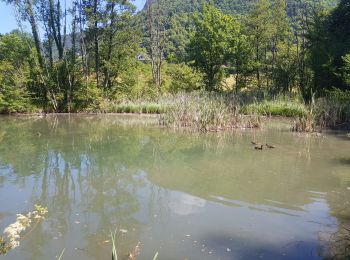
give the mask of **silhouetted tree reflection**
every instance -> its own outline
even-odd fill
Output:
[[[327,154],[337,155],[331,144],[323,139],[302,138],[289,133],[261,131],[205,134],[180,132],[174,133],[170,130],[155,128],[152,120],[134,123],[118,117],[108,116],[52,116],[40,119],[22,118],[0,118],[0,191],[12,187],[23,190],[14,201],[19,204],[19,198],[29,202],[23,207],[31,207],[35,202],[48,206],[50,215],[45,223],[33,233],[34,239],[25,243],[25,249],[29,258],[34,260],[36,256],[46,257],[45,246],[60,253],[64,247],[70,250],[69,256],[78,258],[82,255],[96,259],[110,256],[109,233],[111,229],[126,230],[128,235],[118,232],[118,248],[123,253],[128,252],[141,239],[147,240],[143,234],[155,235],[149,228],[166,227],[168,220],[175,216],[182,220],[193,214],[201,214],[209,203],[221,205],[239,213],[241,209],[248,208],[251,214],[273,214],[292,218],[307,214],[308,206],[320,202],[322,206],[328,202],[337,212],[336,201],[346,201],[346,184],[340,184],[339,176],[329,173],[330,161],[323,160]],[[250,144],[251,139],[267,143],[270,139],[281,145],[276,149],[257,153]],[[341,197],[333,199],[329,194],[342,186]],[[214,246],[217,239],[212,233],[208,233],[207,241],[212,240]],[[342,168],[338,171],[348,173]],[[263,245],[267,251],[269,245]],[[275,247],[274,253],[280,253]],[[223,239],[227,237],[218,235]]]
[[[50,214],[47,227],[35,230],[43,243],[28,242],[27,246],[34,256],[40,255],[40,246],[54,237],[62,237],[80,227],[81,233],[86,238],[80,240],[88,242],[83,246],[87,254],[101,254],[101,248],[96,251],[96,247],[101,247],[109,235],[109,231],[115,228],[122,228],[130,232],[134,231],[135,235],[129,235],[127,241],[119,241],[127,250],[137,243],[137,234],[142,227],[138,220],[133,216],[139,209],[139,202],[135,196],[136,191],[144,186],[144,182],[133,177],[137,174],[138,166],[131,163],[142,152],[139,148],[140,144],[135,140],[129,140],[129,137],[113,140],[109,136],[111,129],[105,125],[106,121],[95,122],[86,117],[84,120],[54,117],[46,120],[30,120],[23,118],[12,120],[0,125],[1,132],[5,132],[3,141],[7,144],[0,147],[0,163],[12,169],[13,183],[26,188],[31,187],[30,204],[37,203],[48,206]],[[0,176],[5,181],[8,176]],[[90,232],[96,233],[93,237]],[[105,254],[110,254],[108,249]],[[111,121],[107,120],[109,126]],[[11,147],[10,152],[7,147]]]

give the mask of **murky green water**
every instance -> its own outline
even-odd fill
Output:
[[[350,141],[344,134],[328,135],[324,138],[306,136],[279,129],[239,131],[232,133],[217,133],[201,134],[172,131],[158,128],[153,119],[139,119],[116,116],[61,116],[44,118],[0,117],[0,231],[14,221],[17,213],[30,211],[36,203],[49,207],[47,219],[21,240],[21,246],[0,259],[53,259],[65,249],[63,259],[111,259],[110,231],[117,229],[117,248],[120,259],[124,259],[140,240],[141,253],[138,259],[152,259],[157,250],[161,259],[319,259],[322,236],[336,231],[340,218],[350,216]],[[251,139],[276,145],[276,149],[256,151],[250,143]]]

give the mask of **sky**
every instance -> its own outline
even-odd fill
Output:
[[[9,32],[17,28],[18,28],[17,23],[15,17],[15,13],[13,7],[5,4],[3,1],[0,1],[0,34],[8,33]],[[139,11],[144,5],[145,1],[145,0],[132,0],[132,1],[137,7]],[[25,29],[29,31],[29,29],[28,24]],[[68,0],[66,1],[70,1],[72,0]]]

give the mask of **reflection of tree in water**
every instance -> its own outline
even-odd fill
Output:
[[[153,213],[168,214],[167,210],[175,210],[184,214],[194,209],[183,205],[197,205],[199,209],[203,199],[230,205],[235,201],[258,205],[263,204],[283,209],[302,210],[303,206],[313,202],[314,198],[310,195],[309,190],[326,192],[339,186],[337,178],[327,173],[326,163],[312,159],[313,149],[322,150],[322,142],[301,138],[296,141],[292,136],[281,133],[273,137],[261,132],[223,134],[213,133],[204,135],[183,133],[169,134],[170,130],[146,128],[138,124],[130,126],[113,117],[84,116],[76,117],[63,117],[59,116],[40,119],[31,119],[21,118],[1,119],[0,128],[2,135],[0,150],[0,165],[10,165],[12,170],[10,175],[0,174],[0,183],[13,182],[16,186],[31,187],[30,205],[37,203],[49,206],[48,224],[37,229],[35,239],[27,242],[27,251],[32,253],[32,259],[40,255],[43,245],[49,244],[53,237],[58,237],[57,242],[65,238],[69,239],[67,244],[59,243],[55,246],[58,252],[65,248],[82,248],[84,253],[94,258],[109,257],[110,245],[102,242],[108,239],[110,229],[117,227],[128,230],[128,236],[119,235],[117,241],[119,250],[126,252],[136,244],[146,224],[153,220]],[[266,142],[272,138],[277,142],[285,143],[274,151],[255,152],[250,145],[251,139]],[[183,197],[179,204],[170,203],[172,199],[168,194],[172,189],[201,199],[197,201],[192,197]],[[141,202],[141,197],[148,197]]]
[[[281,139],[290,138],[290,147],[281,146],[274,151],[255,152],[250,145],[251,136],[247,134],[243,136],[238,132],[218,139],[216,135],[211,138],[201,136],[197,138],[184,138],[172,143],[162,141],[158,149],[160,159],[157,167],[147,169],[150,174],[149,178],[158,185],[173,190],[179,190],[207,200],[218,201],[214,198],[225,198],[227,203],[231,200],[257,204],[269,204],[277,207],[298,210],[302,210],[303,206],[313,202],[314,198],[310,195],[310,191],[326,192],[329,187],[325,188],[325,183],[330,186],[335,185],[333,177],[326,173],[327,169],[318,162],[311,160],[309,155],[303,155],[306,149],[310,155],[310,140],[300,139],[298,144],[289,136],[281,135]],[[255,138],[264,141],[264,133]],[[252,135],[257,135],[253,131]]]
[[[69,120],[52,118],[54,119],[33,121],[22,119],[16,122],[9,121],[8,124],[1,124],[0,130],[5,131],[4,145],[0,147],[0,159],[1,165],[5,163],[13,168],[12,175],[14,184],[30,187],[29,178],[33,180],[30,204],[38,203],[48,206],[50,215],[48,219],[49,224],[47,228],[39,228],[35,231],[37,235],[35,241],[28,241],[27,246],[34,258],[40,256],[40,248],[54,236],[64,236],[70,232],[79,232],[86,237],[75,236],[81,242],[72,241],[83,246],[85,253],[96,258],[101,257],[101,246],[106,248],[106,255],[109,256],[110,246],[102,244],[108,237],[110,231],[117,227],[125,229],[129,231],[127,238],[119,237],[119,245],[122,249],[129,250],[137,243],[138,235],[142,226],[133,215],[139,210],[139,202],[135,196],[137,190],[144,186],[144,180],[135,178],[139,166],[134,161],[142,152],[142,146],[138,141],[137,128],[134,135],[125,135],[125,138],[114,138],[118,127],[111,125],[111,121],[80,119]],[[5,150],[5,147],[12,147],[12,150]],[[7,176],[1,176],[5,182]],[[35,133],[40,132],[40,136]]]
[[[327,249],[329,249],[332,259],[350,259],[350,175],[350,171],[347,165],[342,162],[342,160],[339,160],[333,170],[333,174],[338,178],[339,182],[339,186],[331,192],[327,193],[327,200],[330,206],[332,214],[337,218],[338,222],[338,227],[336,232],[327,236],[325,240]]]

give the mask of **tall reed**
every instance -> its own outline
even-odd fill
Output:
[[[222,94],[206,92],[193,92],[191,93],[184,93],[176,95],[172,100],[172,104],[167,109],[164,114],[161,115],[160,122],[162,125],[179,128],[189,128],[201,131],[215,131],[243,127],[259,127],[261,123],[258,116],[244,116],[240,114],[240,106],[236,97],[232,94]]]

